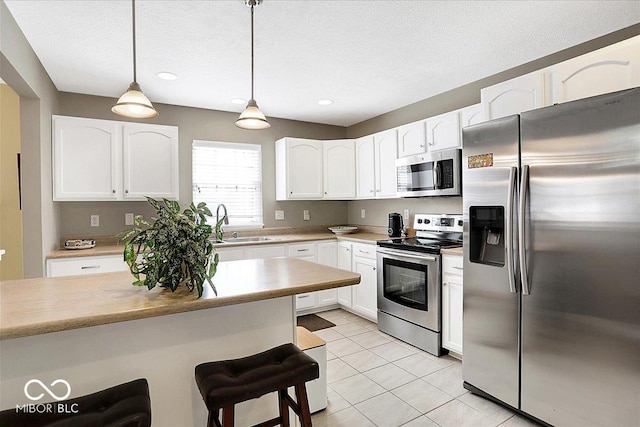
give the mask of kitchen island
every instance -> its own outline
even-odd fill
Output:
[[[246,356],[280,344],[296,341],[295,294],[358,284],[361,278],[357,274],[292,258],[267,259],[221,262],[213,280],[218,292],[217,297],[206,283],[203,298],[182,290],[174,294],[167,290],[158,288],[151,290],[132,286],[133,277],[127,272],[67,277],[11,281],[0,283],[0,408],[6,409],[35,402],[27,398],[24,387],[33,378],[48,386],[58,379],[66,380],[71,388],[71,397],[87,394],[140,377],[148,378],[154,426],[206,426],[206,410],[193,379],[195,366],[201,362]],[[239,425],[249,425],[271,417],[278,411],[274,395],[242,404],[237,410]],[[42,403],[53,399],[35,383],[31,395],[45,394]],[[50,388],[57,396],[65,393],[64,387],[59,384]]]

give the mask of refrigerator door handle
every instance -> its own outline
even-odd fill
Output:
[[[520,196],[518,213],[519,247],[519,259],[521,276],[522,290],[523,295],[530,295],[526,262],[526,241],[525,230],[526,204],[528,196],[529,178],[529,165],[522,165],[522,176],[520,186]]]
[[[517,167],[511,167],[509,173],[509,187],[507,199],[507,208],[505,234],[505,248],[506,254],[507,272],[509,279],[509,288],[511,293],[517,293],[516,283],[514,273],[513,246],[513,217],[514,197],[516,189],[516,185]]]

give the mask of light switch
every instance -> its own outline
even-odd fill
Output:
[[[134,214],[132,213],[126,213],[125,216],[125,225],[134,225]]]
[[[90,223],[91,227],[98,227],[99,225],[99,215],[91,215],[90,219]]]
[[[311,219],[310,218],[309,210],[303,210],[303,220],[307,221]]]
[[[403,218],[405,221],[409,221],[409,210],[407,209],[405,209],[403,214]]]
[[[361,209],[361,218],[363,218],[364,220],[365,216],[365,209]]]
[[[275,220],[284,220],[285,216],[284,210],[276,210],[275,213]]]

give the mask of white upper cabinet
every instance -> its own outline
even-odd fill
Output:
[[[120,186],[117,167],[121,145],[117,122],[69,117],[53,116],[53,185],[55,201],[76,200],[117,200],[120,196],[119,192]]]
[[[336,140],[334,141],[323,141],[322,145],[323,151],[324,173],[323,172],[324,188],[324,199],[354,199],[356,191],[355,154],[355,145],[354,140]]]
[[[551,103],[561,103],[640,86],[640,35],[627,40],[563,62],[551,67],[550,76],[552,99]]]
[[[374,140],[375,176],[375,198],[395,198],[397,190],[397,177],[395,163],[397,156],[397,133],[396,128],[378,133],[373,136]]]
[[[484,108],[484,120],[491,120],[546,106],[545,94],[545,74],[541,71],[537,71],[532,73],[497,84],[481,90],[481,103]]]
[[[437,151],[441,150],[461,147],[460,115],[458,110],[446,113],[426,119],[427,143],[428,151]]]
[[[288,137],[276,141],[276,200],[305,199],[323,199],[323,182],[322,141]]]
[[[368,199],[375,198],[375,158],[374,139],[372,135],[355,139],[356,161],[356,198],[361,199]]]
[[[424,119],[420,121],[401,126],[397,128],[398,148],[398,157],[404,157],[423,153],[427,151],[426,128],[426,123]]]
[[[170,126],[139,124],[128,124],[123,125],[123,153],[124,175],[124,199],[131,200],[145,200],[145,196],[159,198],[178,199],[179,184],[178,165],[178,129]]]
[[[481,102],[477,104],[466,107],[461,110],[461,128],[462,128],[484,122],[484,116]]]
[[[178,131],[177,127],[59,116],[53,116],[53,181],[55,201],[97,201],[120,200],[144,200],[144,196],[178,199]]]

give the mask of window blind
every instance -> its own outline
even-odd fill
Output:
[[[222,204],[226,205],[230,228],[257,228],[263,226],[262,207],[262,189],[261,148],[260,144],[247,144],[194,140],[192,147],[192,165],[193,199],[194,203],[205,202],[215,216],[217,205]]]

